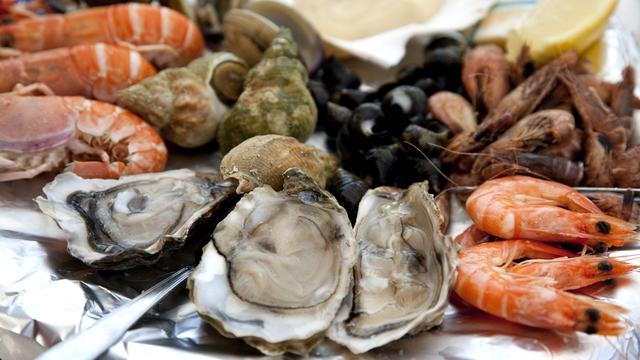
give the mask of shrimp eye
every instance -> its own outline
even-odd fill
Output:
[[[610,232],[611,228],[611,226],[608,222],[604,221],[599,221],[596,223],[596,227],[599,232],[602,233],[606,234]]]
[[[598,263],[598,270],[602,272],[609,272],[613,270],[613,265],[610,261],[606,260],[603,260]]]
[[[9,47],[9,48],[13,47],[14,43],[12,35],[8,34],[0,34],[0,47]]]
[[[586,327],[585,332],[585,333],[590,334],[595,334],[599,331],[598,330],[595,326],[591,325],[590,325]]]

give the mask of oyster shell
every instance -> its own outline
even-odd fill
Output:
[[[216,226],[212,242],[205,247],[201,261],[190,278],[188,285],[191,297],[199,314],[225,336],[241,338],[266,354],[273,355],[288,352],[305,354],[321,340],[351,288],[353,266],[357,257],[353,231],[345,211],[330,194],[322,190],[301,169],[289,169],[284,174],[284,191],[277,192],[267,186],[257,188],[242,198],[231,213]]]
[[[36,201],[42,212],[54,219],[62,229],[69,234],[68,252],[86,264],[96,268],[124,269],[154,263],[164,251],[181,247],[187,239],[208,222],[216,212],[230,206],[237,198],[235,193],[236,181],[215,183],[205,176],[186,169],[122,177],[118,180],[84,179],[72,173],[62,173],[42,189],[46,197],[38,197]]]
[[[275,134],[294,137],[303,143],[309,138],[315,128],[317,120],[317,109],[314,101],[306,85],[308,78],[307,70],[298,58],[298,50],[289,30],[281,30],[268,48],[260,62],[249,71],[245,83],[245,88],[234,107],[230,110],[219,126],[217,137],[221,152],[224,154],[243,141],[257,135]]]
[[[368,191],[360,203],[355,231],[360,254],[355,269],[355,284],[351,303],[342,309],[328,333],[329,338],[348,347],[353,353],[361,353],[400,338],[407,334],[414,334],[441,324],[455,278],[456,249],[452,240],[441,232],[442,217],[433,198],[428,192],[427,182],[413,184],[408,190],[386,187],[381,187]]]
[[[337,159],[331,155],[313,146],[300,143],[295,138],[277,135],[260,135],[246,140],[234,148],[224,156],[220,164],[220,169],[224,178],[236,178],[239,182],[237,193],[246,193],[258,186],[268,185],[277,190],[281,190],[283,186],[283,172],[290,168],[300,168],[316,182],[321,188],[325,187],[327,181],[335,171],[337,166]]]

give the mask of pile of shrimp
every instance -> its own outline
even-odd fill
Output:
[[[535,71],[528,58],[528,49],[523,50],[516,64],[508,63],[502,49],[494,45],[483,45],[470,50],[463,65],[462,80],[469,102],[468,106],[474,108],[479,120],[471,130],[457,132],[441,155],[442,162],[446,165],[452,182],[458,185],[472,186],[497,177],[521,174],[557,181],[571,186],[616,187],[640,187],[640,147],[632,145],[633,110],[640,107],[640,101],[634,94],[636,80],[633,68],[629,65],[623,70],[620,83],[609,83],[598,78],[593,74],[590,64],[573,52],[564,53]],[[594,197],[598,200],[613,204],[613,198],[608,194]]]
[[[182,14],[165,7],[131,3],[85,9],[63,14],[47,14],[48,10],[40,0],[25,5],[9,0],[0,0],[0,15],[4,14],[9,23],[0,26],[0,134],[0,182],[30,178],[45,172],[66,169],[88,178],[100,177],[115,178],[124,175],[164,170],[167,159],[167,150],[157,131],[138,116],[117,106],[119,91],[156,74],[156,70],[171,66],[182,66],[202,55],[205,41],[197,26]]]
[[[524,176],[509,176],[485,182],[474,191],[466,202],[467,211],[474,224],[456,238],[461,247],[454,291],[461,299],[481,310],[510,321],[530,326],[560,331],[574,331],[603,335],[621,335],[627,328],[624,318],[625,309],[618,305],[567,291],[581,288],[630,273],[640,267],[622,259],[595,254],[581,255],[550,243],[583,245],[585,249],[605,249],[611,246],[620,246],[640,240],[640,226],[605,214],[589,199],[571,187],[555,182]],[[531,260],[518,263],[514,261],[526,258]]]

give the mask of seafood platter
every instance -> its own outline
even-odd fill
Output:
[[[635,1],[360,1],[162,1],[158,3],[81,0],[0,1],[0,359],[35,359],[83,332],[175,272],[188,271],[190,276],[99,355],[100,359],[297,357],[386,359],[393,358],[493,359],[516,355],[528,359],[640,359],[640,89],[636,77],[640,67],[640,37],[618,15],[640,7]]]

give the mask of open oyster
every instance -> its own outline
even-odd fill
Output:
[[[235,191],[238,182],[230,181],[215,183],[205,176],[186,169],[122,177],[118,180],[84,179],[72,173],[62,173],[43,188],[46,198],[38,197],[36,201],[41,210],[56,221],[61,228],[69,234],[68,252],[88,265],[99,268],[122,269],[154,263],[164,251],[181,247],[190,235],[195,234],[217,211],[230,206],[237,198]]]
[[[280,193],[267,186],[257,188],[244,196],[229,215],[216,226],[212,242],[206,246],[200,263],[189,280],[190,295],[200,315],[224,335],[242,338],[248,343],[271,355],[287,352],[305,354],[322,339],[351,288],[353,266],[357,257],[353,231],[345,211],[328,192],[324,191],[300,169],[294,168],[284,172],[284,189]]]
[[[428,192],[427,182],[413,184],[408,190],[386,187],[381,187],[368,191],[360,203],[355,230],[360,254],[355,269],[355,284],[351,303],[340,311],[328,333],[329,338],[348,347],[354,353],[361,353],[400,338],[406,334],[414,334],[442,323],[449,294],[455,279],[455,268],[456,250],[452,240],[441,232],[442,218],[433,198]]]

